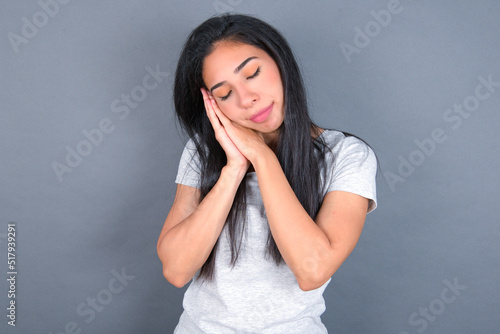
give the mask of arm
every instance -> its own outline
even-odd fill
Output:
[[[207,108],[208,98],[207,92],[202,89],[208,116],[214,129],[216,137],[226,153],[227,159],[227,164],[221,171],[220,177],[209,193],[199,202],[200,191],[195,188],[183,185],[178,185],[174,202],[165,222],[158,241],[157,248],[158,255],[162,263],[165,278],[175,286],[180,287],[184,286],[204,264],[211,252],[222,230],[233,202],[237,190],[249,166],[249,162],[238,150],[230,140],[222,126],[211,109]]]
[[[288,182],[274,153],[270,150],[264,150],[251,161],[255,168],[262,197],[273,237],[285,261],[294,274],[302,290],[311,290],[320,287],[332,276],[353,250],[360,236],[364,223],[368,206],[368,199],[358,195],[346,192],[336,191],[329,192],[325,197],[315,221],[311,219],[300,203]]]
[[[210,254],[222,230],[238,187],[244,174],[224,167],[218,181],[212,189],[198,205],[198,201],[200,193],[199,189],[183,185],[178,185],[174,202],[165,222],[158,241],[157,248],[158,255],[163,265],[163,272],[166,279],[176,287],[182,287],[189,281],[205,262]]]
[[[286,177],[274,152],[265,144],[262,134],[234,123],[221,112],[214,101],[210,109],[216,115],[225,131],[238,150],[249,160],[254,167],[257,175],[259,186],[272,235],[283,258],[294,274],[301,289],[306,290],[316,289],[325,283],[335,272],[353,250],[360,236],[366,216],[369,202],[367,198],[349,192],[339,191],[331,191],[325,197],[315,220],[311,219],[297,198]]]

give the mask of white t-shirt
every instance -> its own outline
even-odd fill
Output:
[[[193,333],[236,334],[260,333],[267,334],[303,334],[328,333],[319,316],[325,311],[325,303],[322,295],[330,280],[317,289],[310,291],[301,291],[292,272],[285,263],[277,267],[274,261],[266,256],[266,245],[269,228],[255,172],[247,174],[242,182],[247,182],[247,224],[238,260],[234,268],[230,266],[231,255],[227,229],[223,229],[219,239],[219,244],[215,261],[215,280],[208,282],[197,278],[198,272],[194,277],[184,296],[183,305],[184,309],[174,333],[179,334]],[[375,178],[377,165],[374,153],[366,144],[355,137],[346,137],[343,133],[333,130],[325,130],[320,136],[331,150],[326,153],[325,159],[327,170],[322,185],[323,197],[328,192],[336,190],[354,193],[369,199],[368,213],[376,208],[376,189]],[[199,164],[193,142],[189,140],[182,155],[177,176],[176,183],[199,188]]]

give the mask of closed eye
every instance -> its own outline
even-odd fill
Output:
[[[260,71],[260,66],[259,66],[254,74],[248,77],[247,78],[247,79],[251,79],[254,78],[259,75]]]
[[[260,74],[260,66],[259,66],[253,75],[252,75],[246,78],[248,79],[252,79],[256,77]],[[229,91],[228,94],[222,97],[220,97],[221,101],[225,101],[230,95],[232,91]]]

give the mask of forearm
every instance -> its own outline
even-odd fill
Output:
[[[321,271],[322,267],[318,261],[331,257],[332,249],[330,241],[305,210],[292,189],[274,153],[269,150],[265,150],[252,162],[256,170],[260,190],[267,216],[271,232],[283,258],[294,274],[301,288],[308,289],[309,284],[317,285],[317,279],[324,279],[324,275]]]
[[[240,171],[235,171],[227,167],[224,167],[218,180],[214,186],[197,207],[193,213],[171,228],[158,243],[158,253],[163,265],[164,276],[175,285],[183,285],[189,281],[205,262],[212,250],[223,228],[239,185],[245,174]]]

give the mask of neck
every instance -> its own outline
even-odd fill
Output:
[[[264,133],[262,134],[265,142],[267,146],[268,146],[271,148],[275,147],[277,143],[278,139],[278,136],[279,132],[277,131],[275,131],[271,133]]]

